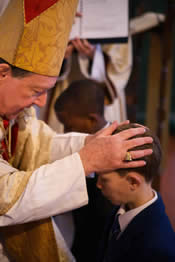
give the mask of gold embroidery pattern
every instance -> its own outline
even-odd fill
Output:
[[[9,160],[10,163],[12,157],[11,148],[11,122],[9,122],[9,126],[6,131],[3,123],[3,121],[0,121],[0,126],[3,132],[4,136],[4,138],[8,154]],[[1,152],[2,152],[4,151],[2,147],[0,147]]]
[[[35,121],[35,109],[30,109],[20,115],[19,119],[20,135],[18,140],[17,153],[15,155],[15,159],[16,167],[22,167],[18,161],[24,159],[23,165],[25,171],[19,171],[0,158],[1,167],[0,172],[0,215],[5,214],[15,203],[19,198],[23,192],[33,171],[28,171],[48,162],[49,148],[50,140],[53,134],[53,132],[43,123],[37,120]],[[25,261],[27,262],[42,261],[67,262],[74,261],[59,240],[59,246],[57,246],[51,220],[49,218],[41,221],[22,224],[9,227],[3,227],[1,230],[4,235],[5,243],[7,249],[11,257],[15,259],[15,261],[21,262]],[[41,150],[42,152],[46,151],[45,156],[38,154],[38,148],[42,145]],[[2,130],[0,128],[0,140],[4,138]],[[45,134],[50,137],[46,142],[45,140]],[[31,157],[32,161],[28,161]],[[38,132],[41,135],[38,137]],[[49,129],[50,133],[48,135]],[[37,142],[39,143],[37,147]],[[18,159],[16,163],[16,158]],[[40,144],[41,140],[42,144]]]
[[[34,19],[24,26],[24,30],[16,55],[14,62],[15,66],[40,74],[52,76],[57,76],[59,72],[61,66],[68,40],[68,38],[71,28],[77,5],[77,0],[61,0],[45,11],[39,16]]]

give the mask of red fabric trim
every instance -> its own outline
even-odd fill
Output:
[[[60,0],[24,0],[24,6],[25,18],[25,22],[28,23],[33,19],[38,16],[44,11],[46,10],[54,4]]]
[[[14,155],[16,147],[18,134],[18,123],[15,123],[12,128],[12,133],[11,150],[12,156]],[[2,142],[1,140],[1,146],[3,151],[2,156],[4,160],[9,161],[9,158],[7,146],[5,142],[5,138]],[[9,124],[9,120],[3,120],[4,127],[5,129],[7,128]],[[8,137],[7,138],[8,140]]]
[[[5,141],[4,139],[1,143],[2,149],[3,151],[2,156],[4,160],[8,161],[9,159],[7,148],[5,142]]]
[[[3,121],[4,128],[6,129],[9,125],[9,120],[5,119]]]
[[[12,128],[12,136],[11,147],[12,157],[14,155],[16,147],[18,135],[18,131],[19,127],[18,129],[18,123],[15,123],[13,127]]]
[[[1,143],[2,148],[3,152],[2,155],[4,160],[8,161],[9,159],[7,147],[5,142],[5,138]],[[3,122],[4,128],[7,129],[9,125],[9,120],[4,119]]]

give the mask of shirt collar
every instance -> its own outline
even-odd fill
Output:
[[[118,211],[117,214],[120,214],[119,218],[119,222],[121,231],[122,233],[134,217],[138,214],[144,209],[150,205],[157,200],[158,196],[156,191],[154,190],[153,189],[154,197],[152,199],[144,204],[143,205],[131,210],[127,211],[125,211],[124,205],[121,206]]]
[[[112,123],[108,122],[101,128],[101,130],[107,128],[109,125],[110,127],[110,124]]]

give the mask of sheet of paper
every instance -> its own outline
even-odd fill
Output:
[[[72,28],[69,39],[73,39],[77,37],[81,38],[80,37],[80,23],[82,19],[81,17],[75,17],[74,20],[72,27]],[[79,10],[82,8],[80,7],[82,4],[82,0],[79,0],[78,6],[77,8],[77,12],[82,12],[82,10]]]
[[[82,38],[102,38],[127,37],[128,35],[128,0],[83,0],[83,5],[82,10],[83,14],[82,21]]]
[[[70,38],[72,39],[79,35],[80,38],[92,39],[105,38],[128,37],[128,0],[79,0],[78,11],[82,12],[82,18],[76,18],[75,24],[73,26]]]

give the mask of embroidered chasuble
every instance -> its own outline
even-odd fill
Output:
[[[52,261],[54,262],[67,261],[65,254],[58,253],[58,249],[52,225],[51,218],[48,218],[43,220],[17,225],[6,227],[1,228],[1,232],[4,236],[4,240],[7,253],[10,254],[10,259],[14,260],[17,262],[31,262],[40,261],[45,262]],[[1,123],[2,133],[4,134],[4,138],[1,142],[1,151],[3,159],[11,163],[15,152],[16,147],[18,132],[18,123],[15,123],[11,129],[10,121],[5,119],[0,122]],[[60,255],[63,258],[59,258]]]
[[[1,153],[4,160],[8,161],[10,164],[12,160],[12,158],[14,155],[17,141],[18,129],[18,123],[15,123],[11,129],[10,121],[5,119],[6,120],[1,121],[1,127],[3,130],[4,136],[5,136],[3,140],[1,141],[0,150]]]
[[[16,225],[1,227],[1,232],[5,246],[6,252],[11,260],[17,262],[35,262],[37,261],[46,262],[50,261],[55,262],[68,262],[73,261],[63,248],[59,248],[58,244],[57,244],[51,218],[47,218],[42,220]],[[14,172],[11,176],[8,181],[1,173],[0,180],[1,195],[0,200],[0,215],[5,214],[13,205],[21,195],[32,173],[31,171],[25,172],[24,173],[26,177],[22,177],[23,172],[14,171],[14,167],[18,167],[22,152],[23,152],[27,137],[30,131],[28,130],[27,125],[28,121],[33,118],[34,110],[29,109],[21,113],[17,124],[15,122],[11,128],[11,132],[9,131],[10,125],[9,121],[7,120],[0,119],[1,162],[5,161],[9,161],[9,168]],[[35,140],[28,141],[28,145],[25,151],[29,150],[29,156],[30,154],[31,146],[34,151],[37,146],[38,140],[37,136]],[[13,189],[7,197],[3,192],[6,183],[13,183],[10,181],[14,181]],[[23,155],[24,160],[23,165],[25,170],[25,164],[27,164],[29,170],[33,170],[35,163],[31,156],[31,162]],[[49,139],[45,145],[46,148],[42,150],[48,151]],[[10,139],[9,134],[13,137]],[[12,142],[9,147],[10,140]],[[3,171],[7,173],[7,170]],[[45,161],[43,157],[43,162]]]
[[[12,226],[2,228],[2,232],[5,236],[5,240],[4,240],[7,253],[10,254],[10,260],[17,262],[34,262],[38,261],[45,262],[51,261],[56,262],[65,262],[70,261],[66,257],[64,253],[60,255],[55,238],[53,229],[51,221],[51,218],[50,218],[39,221],[31,222],[29,223]]]

